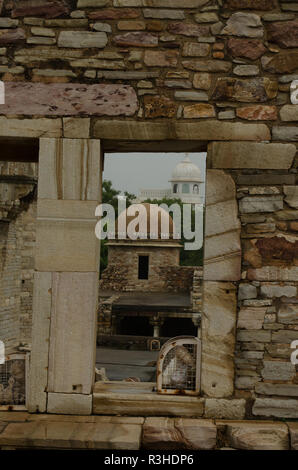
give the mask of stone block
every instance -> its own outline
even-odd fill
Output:
[[[113,4],[115,8],[116,7],[139,7],[172,8],[181,8],[181,0],[114,0]],[[185,0],[183,4],[183,8],[197,8],[202,6],[209,2],[207,0]]]
[[[230,397],[233,393],[234,387],[234,363],[233,359],[234,355],[235,334],[236,320],[236,290],[234,284],[227,282],[219,282],[205,281],[203,285],[203,294],[204,300],[202,318],[202,346],[201,387],[202,391],[207,397],[220,398]]]
[[[63,118],[63,137],[66,138],[74,139],[81,138],[86,138],[88,139],[90,135],[90,118],[73,118],[69,117],[71,118]]]
[[[62,136],[62,123],[61,119],[49,119],[45,118],[35,119],[10,119],[0,116],[0,136],[7,137],[13,137],[36,138],[43,137],[54,138],[58,138]],[[0,106],[0,113],[1,111],[1,104]]]
[[[267,330],[238,330],[237,333],[237,341],[244,342],[259,342],[266,343],[271,342],[271,331]]]
[[[226,25],[221,32],[221,34],[226,34],[226,35],[246,37],[253,38],[263,38],[264,31],[260,17],[258,15],[251,13],[238,12],[233,14],[232,14],[228,20]]]
[[[289,429],[290,435],[290,439],[291,449],[294,450],[298,450],[298,423],[292,422],[288,422],[287,424]]]
[[[240,227],[240,222],[238,216],[237,204],[235,200],[231,200],[224,202],[220,202],[216,204],[208,206],[208,208],[206,211],[205,233],[205,237],[212,236],[234,230],[238,230]]]
[[[247,141],[256,140],[270,140],[270,132],[268,126],[261,124],[219,122],[215,120],[211,120],[207,122],[185,123],[177,122],[170,126],[165,122],[151,123],[145,122],[110,120],[100,120],[95,122],[93,130],[93,137],[110,140],[115,140],[115,135],[118,140],[133,140],[137,141],[150,140],[155,140],[159,141],[166,140],[209,140],[210,136],[215,140],[243,140]]]
[[[255,299],[257,296],[257,291],[256,287],[250,284],[245,283],[241,283],[240,285],[239,283],[238,296],[238,300]]]
[[[268,281],[298,281],[298,267],[294,266],[293,267],[277,266],[263,266],[265,267],[254,269],[247,269],[247,279],[251,280]]]
[[[205,402],[205,411],[204,418],[221,419],[227,419],[231,420],[244,419],[246,408],[246,399],[236,399],[226,400],[228,399],[207,398]]]
[[[251,329],[254,330],[260,329],[263,327],[264,319],[266,312],[267,308],[245,307],[247,308],[241,308],[238,315],[238,319],[237,328]]]
[[[284,324],[298,324],[298,305],[296,304],[283,304],[279,307],[277,316],[278,318],[278,322]]]
[[[52,273],[47,272],[35,273],[34,278],[33,306],[32,329],[32,346],[30,362],[29,395],[27,398],[27,405],[29,412],[38,412],[42,413],[46,411],[47,398],[48,364],[49,343],[50,331],[51,303],[52,277]]]
[[[282,423],[266,423],[262,422],[258,423],[243,422],[241,423],[228,423],[227,426],[226,432],[230,445],[234,448],[244,450],[288,450],[288,429],[286,425]]]
[[[76,31],[63,31],[59,33],[58,42],[58,47],[77,48],[104,48],[107,44],[108,40],[106,32],[98,32]]]
[[[295,297],[297,293],[297,288],[294,286],[289,285],[289,286],[276,285],[272,284],[263,284],[261,287],[261,295],[265,297],[272,298],[276,297],[278,298],[283,296],[290,297]]]
[[[298,385],[296,384],[281,384],[263,383],[264,382],[256,384],[255,389],[256,393],[263,395],[273,395],[277,396],[294,397],[298,397]]]
[[[58,419],[52,420],[52,415],[47,415],[48,419],[22,423],[11,423],[7,426],[5,434],[0,435],[0,446],[12,446],[19,448],[31,446],[37,449],[65,449],[69,450],[80,449],[104,449],[127,450],[138,450],[140,446],[142,425],[138,424],[117,423],[109,422],[94,422],[76,421],[74,415],[70,421],[64,421],[62,415]],[[81,417],[87,419],[87,417]]]
[[[271,80],[267,77],[257,77],[244,80],[237,78],[218,78],[216,84],[212,97],[214,100],[223,101],[232,101],[252,103],[261,102],[265,102],[276,97],[278,89],[278,84],[276,80]]]
[[[58,403],[60,393],[64,394],[71,394],[75,401],[75,395],[90,394],[94,383],[95,365],[96,327],[98,287],[98,273],[59,273],[53,273],[51,328],[51,336],[49,352],[48,392],[56,392]],[[84,414],[91,414],[91,398],[87,405],[90,406],[90,412]]]
[[[135,92],[131,86],[116,84],[95,84],[91,85],[83,84],[71,84],[57,83],[49,84],[39,83],[7,82],[5,86],[6,94],[6,105],[0,105],[0,114],[9,115],[61,116],[86,115],[107,115],[111,116],[122,115],[133,115],[136,111],[138,107],[137,97]]]
[[[298,336],[297,331],[293,330],[281,330],[272,333],[272,342],[274,343],[278,343],[289,344],[298,339]],[[290,354],[288,356],[290,359]]]
[[[100,201],[101,154],[100,140],[79,139],[40,139],[39,164],[39,182],[38,195],[39,199],[55,199]],[[89,217],[93,219],[94,215],[89,212]]]
[[[48,393],[48,397],[47,412],[57,414],[63,413],[62,414],[86,415],[90,415],[92,411],[92,395],[88,395],[67,393]]]
[[[263,361],[264,367],[261,372],[261,374],[264,380],[281,380],[290,381],[294,378],[295,374],[295,366],[289,362],[273,361]]]
[[[280,110],[280,116],[282,121],[298,121],[298,105],[284,105]]]
[[[234,181],[231,176],[227,174],[221,170],[207,169],[206,176],[206,205],[212,205],[217,203],[226,201],[236,199],[236,192],[235,185]],[[209,157],[210,147],[208,147],[208,155]]]
[[[298,209],[298,186],[285,186],[284,185],[283,190],[285,194],[286,195],[285,200],[289,206],[295,209]]]
[[[267,169],[290,169],[296,154],[296,146],[292,144],[277,144],[250,142],[213,142],[209,145],[212,162],[212,167],[217,168],[246,169],[244,168]]]
[[[143,426],[143,445],[145,449],[156,450],[173,450],[180,449],[203,450],[213,449],[216,444],[216,440],[217,432],[216,427],[212,421],[196,419],[174,418],[147,418]]]
[[[272,140],[283,141],[298,141],[298,131],[297,126],[287,127],[289,126],[273,126],[272,131]]]
[[[249,213],[253,213],[274,212],[283,209],[283,197],[278,195],[274,196],[266,196],[244,197],[240,200],[239,205],[239,209],[240,213],[244,214]]]
[[[298,400],[285,398],[286,399],[274,398],[256,398],[253,408],[252,412],[254,416],[258,416],[280,418],[291,418],[298,419]]]

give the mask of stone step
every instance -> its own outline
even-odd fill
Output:
[[[28,419],[33,421],[13,422],[4,423],[0,421],[0,448],[28,448],[53,449],[105,449],[136,450],[140,449],[143,418],[94,417],[70,416],[57,415],[54,418],[50,415],[30,415]]]

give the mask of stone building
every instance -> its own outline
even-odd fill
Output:
[[[174,236],[174,229],[172,217],[164,210],[153,204],[144,203],[140,204],[146,210],[138,217],[141,231],[143,223],[145,228],[141,238],[132,241],[127,234],[125,238],[119,239],[118,235],[121,219],[127,233],[134,216],[127,214],[127,210],[120,214],[117,223],[116,239],[108,241],[108,266],[102,273],[99,288],[99,303],[98,334],[114,335],[119,334],[136,334],[144,336],[164,337],[175,336],[179,334],[192,334],[196,335],[201,315],[201,294],[200,283],[202,275],[200,268],[179,265],[181,244]],[[154,213],[156,217],[155,235],[153,231]],[[166,234],[162,232],[163,222],[166,226]],[[140,205],[130,207],[130,211],[134,207],[139,210]],[[195,288],[194,299],[191,295]],[[151,239],[150,234],[156,237]]]
[[[137,436],[132,445],[138,448],[142,434],[143,446],[154,448],[153,429],[173,429],[173,421],[156,419],[161,415],[202,418],[192,423],[210,437],[208,449],[216,446],[216,434],[235,448],[297,448],[297,424],[298,412],[297,365],[291,359],[293,342],[298,340],[297,321],[297,105],[291,100],[298,71],[298,15],[296,2],[279,0],[141,0],[0,0],[0,78],[5,84],[5,104],[0,104],[0,139],[1,161],[39,162],[30,375],[26,406],[30,413],[136,415],[149,420],[130,425]],[[98,290],[99,244],[94,236],[95,208],[100,201],[103,152],[125,152],[158,151],[207,152],[205,245],[203,279],[201,387],[199,397],[170,397],[151,394],[129,400],[126,395],[104,390],[94,383]],[[18,321],[10,321],[4,340],[13,346],[19,334]],[[0,427],[0,444],[9,438],[10,425]],[[34,424],[28,421],[15,424],[13,429],[33,429]],[[7,236],[0,242],[12,250],[16,238],[11,232],[11,245]],[[8,309],[15,315],[13,304],[1,305],[1,318]],[[7,297],[20,298],[18,289],[10,294],[13,285],[7,287]],[[42,430],[34,442],[43,443],[44,424],[40,424]],[[235,422],[252,417],[261,423]],[[178,420],[174,423],[185,433],[184,423]],[[223,418],[235,420],[225,425],[219,420]],[[20,279],[11,265],[12,278]],[[69,424],[70,436],[77,423]],[[110,433],[113,424],[109,422],[105,426]],[[284,421],[272,424],[272,418]]]

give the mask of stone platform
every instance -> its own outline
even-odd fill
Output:
[[[87,416],[36,414],[31,414],[27,412],[1,411],[0,416],[0,449],[77,449],[134,450],[144,449],[157,450],[202,450],[225,449],[270,450],[298,450],[298,422],[248,421],[217,420],[161,417],[153,417]]]

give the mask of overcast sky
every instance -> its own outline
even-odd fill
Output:
[[[103,177],[107,180],[111,180],[114,188],[123,191],[127,191],[137,196],[140,189],[166,189],[171,187],[169,181],[172,171],[177,164],[184,159],[186,153],[120,153],[118,154],[114,153],[112,154],[105,154],[105,161]],[[205,165],[206,153],[188,153],[191,160],[194,163],[201,169],[203,179],[205,179]]]

